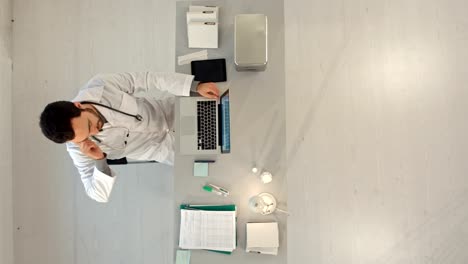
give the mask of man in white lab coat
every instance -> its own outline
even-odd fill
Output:
[[[193,76],[174,73],[163,73],[144,72],[140,73],[105,74],[96,76],[89,81],[72,101],[60,101],[52,103],[46,106],[40,117],[40,126],[44,135],[51,140],[57,143],[66,143],[68,152],[80,174],[87,195],[98,202],[107,202],[116,178],[114,173],[107,164],[106,159],[116,159],[124,157],[139,160],[152,160],[171,165],[174,161],[174,97],[154,98],[132,96],[137,92],[147,92],[153,90],[157,90],[169,93],[176,96],[189,96],[191,89],[208,98],[215,98],[219,97],[219,91],[214,83],[197,83],[193,81]]]

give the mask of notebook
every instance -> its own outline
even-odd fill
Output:
[[[273,255],[277,255],[278,252],[279,242],[278,225],[275,221],[274,223],[247,223],[246,226],[247,241],[246,244],[246,251],[250,252]]]
[[[179,247],[183,249],[204,249],[217,251],[232,252],[236,247],[236,211],[214,211],[196,210],[189,208],[191,209],[181,209],[181,219],[179,243]]]

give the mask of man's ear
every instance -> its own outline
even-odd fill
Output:
[[[73,103],[77,108],[82,109],[83,108],[81,103],[79,102],[73,102]]]

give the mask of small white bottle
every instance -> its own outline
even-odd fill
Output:
[[[270,183],[272,180],[272,174],[269,172],[265,171],[261,173],[260,177],[261,181],[265,184]]]

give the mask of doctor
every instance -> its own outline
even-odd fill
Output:
[[[48,104],[40,116],[40,126],[43,133],[47,138],[57,143],[66,143],[67,150],[80,174],[87,195],[98,202],[107,202],[111,193],[116,177],[115,172],[108,167],[106,159],[116,159],[124,157],[139,160],[152,160],[171,165],[174,161],[174,109],[175,97],[159,98],[149,98],[135,97],[134,93],[155,90],[171,93],[176,96],[189,96],[191,90],[196,91],[201,95],[208,98],[216,98],[220,95],[217,86],[213,83],[197,83],[193,81],[193,76],[174,73],[141,72],[135,73],[108,74],[95,76],[84,86],[72,101],[60,101]]]

